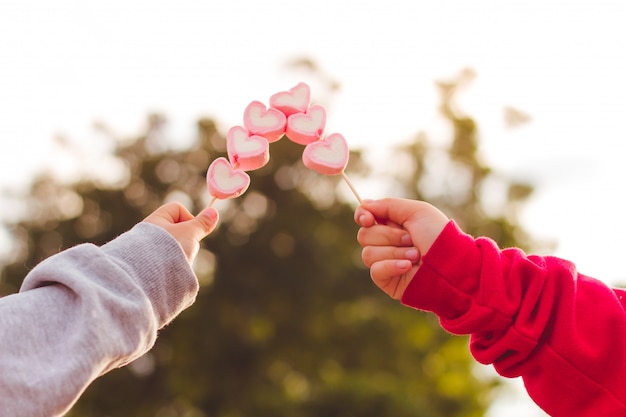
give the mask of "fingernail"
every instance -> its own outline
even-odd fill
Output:
[[[412,264],[410,261],[406,260],[400,260],[396,262],[396,264],[397,268],[403,270],[409,269],[412,265]]]
[[[415,248],[411,248],[406,251],[405,254],[406,257],[411,260],[415,260],[419,257],[419,253],[417,249]]]
[[[412,240],[409,234],[404,234],[401,238],[401,240],[402,244],[407,245],[412,245]]]
[[[218,215],[217,209],[211,208],[210,209],[206,211],[206,214],[213,220],[217,219]]]
[[[359,223],[359,224],[363,224],[366,218],[366,216],[364,215],[360,215],[358,219]]]

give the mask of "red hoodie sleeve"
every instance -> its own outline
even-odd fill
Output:
[[[443,328],[454,334],[470,334],[470,351],[477,361],[484,364],[493,364],[498,373],[506,377],[522,377],[529,394],[537,404],[553,417],[626,416],[626,317],[624,291],[610,288],[601,282],[578,273],[572,263],[555,257],[528,256],[519,249],[499,249],[494,242],[486,238],[475,239],[464,233],[451,220],[423,259],[423,263],[403,295],[402,303],[411,307],[436,313]]]

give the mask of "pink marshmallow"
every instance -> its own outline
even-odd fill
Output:
[[[237,197],[245,192],[249,186],[250,182],[250,178],[247,173],[240,169],[234,169],[226,158],[221,157],[214,160],[209,167],[207,174],[207,184],[210,194],[214,197],[220,199],[224,199]]]
[[[302,159],[305,166],[321,174],[328,175],[337,175],[342,173],[347,165],[349,157],[349,149],[346,140],[341,134],[334,133],[318,141],[308,144],[303,151]]]
[[[278,140],[284,135],[286,126],[286,116],[282,111],[271,107],[266,109],[265,105],[258,101],[252,101],[246,108],[244,112],[244,127],[253,135],[257,135],[265,137],[270,142],[274,142]]]
[[[302,82],[301,82],[287,91],[274,94],[269,98],[270,107],[277,109],[284,113],[287,117],[292,114],[300,112],[305,112],[310,103],[310,89],[308,85]]]
[[[320,139],[324,130],[326,122],[326,112],[324,107],[319,105],[311,105],[305,113],[296,113],[289,116],[287,120],[286,135],[289,139],[296,143],[303,145],[307,145]]]
[[[227,134],[227,152],[229,160],[233,167],[246,171],[254,170],[262,167],[268,162],[270,157],[269,150],[269,143],[266,138],[256,135],[250,136],[249,132],[244,128],[240,126],[235,126],[230,129]]]

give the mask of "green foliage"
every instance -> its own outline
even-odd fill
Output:
[[[272,160],[266,167],[251,173],[252,187],[240,198],[220,203],[221,225],[204,243],[195,266],[202,287],[196,303],[160,333],[155,349],[134,363],[101,377],[87,390],[69,416],[247,417],[450,416],[470,417],[484,415],[493,381],[475,377],[466,338],[449,336],[439,328],[436,317],[401,306],[374,287],[365,268],[361,264],[352,207],[336,198],[337,188],[346,186],[335,177],[325,177],[305,169],[299,160],[303,148],[284,139],[271,145]],[[38,179],[26,199],[34,214],[11,227],[24,246],[23,256],[2,269],[2,293],[14,292],[29,268],[58,250],[87,240],[101,245],[131,227],[164,201],[172,197],[184,201],[196,213],[210,201],[203,177],[211,160],[224,153],[224,140],[211,120],[199,121],[197,143],[186,150],[162,150],[163,119],[152,117],[146,132],[135,140],[117,143],[114,156],[124,164],[117,184],[105,186],[91,179],[63,185],[51,178]],[[464,187],[453,192],[443,187],[432,193],[423,191],[425,179],[441,174],[441,168],[428,163],[435,149],[422,136],[400,152],[411,157],[415,169],[399,173],[395,181],[405,188],[407,197],[431,199],[473,232],[484,232],[506,243],[515,243],[523,234],[507,214],[490,219],[482,209],[480,189],[491,172],[478,162],[477,128],[473,120],[449,109],[455,94],[443,94],[443,114],[454,126],[454,138],[447,151],[446,164],[456,167],[446,172],[465,176]],[[368,175],[368,168],[354,152],[350,162],[351,175]]]

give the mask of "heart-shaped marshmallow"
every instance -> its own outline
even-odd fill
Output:
[[[258,101],[252,101],[246,108],[244,112],[244,126],[251,134],[265,137],[270,142],[274,142],[280,139],[285,132],[286,124],[286,116],[282,111],[271,107],[266,109],[265,105]]]
[[[319,105],[311,105],[305,113],[298,113],[290,115],[287,120],[286,135],[289,139],[296,143],[303,145],[307,145],[320,139],[324,130],[326,122],[326,112],[324,107]]]
[[[330,175],[337,175],[343,172],[348,162],[349,156],[349,149],[345,139],[340,133],[334,133],[318,141],[308,144],[303,151],[302,159],[305,166],[321,174]]]
[[[261,136],[255,135],[250,136],[249,131],[240,126],[235,126],[229,130],[226,137],[227,143],[227,152],[229,160],[233,167],[246,171],[254,170],[262,167],[268,162],[270,157],[269,150],[269,143],[267,139]]]
[[[271,107],[279,110],[284,113],[287,117],[292,114],[300,112],[305,112],[310,103],[310,89],[308,85],[302,82],[301,82],[287,91],[277,93],[271,96],[269,102]]]
[[[213,161],[209,167],[207,174],[207,184],[210,194],[214,197],[220,199],[224,199],[237,197],[245,192],[249,186],[250,182],[250,177],[242,169],[234,169],[226,158],[220,157]]]

